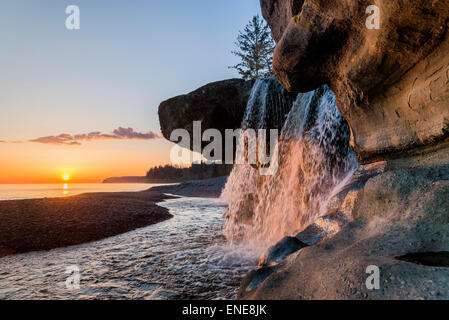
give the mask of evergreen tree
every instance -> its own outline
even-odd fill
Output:
[[[239,50],[231,52],[241,59],[240,63],[229,68],[236,69],[244,79],[253,79],[272,76],[272,58],[275,45],[270,33],[270,30],[267,24],[257,15],[252,18],[252,19],[245,27],[243,31],[239,31],[239,33],[236,44]]]

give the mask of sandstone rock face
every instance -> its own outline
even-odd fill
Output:
[[[224,134],[224,129],[236,129],[241,127],[242,120],[254,81],[247,81],[240,79],[231,79],[208,84],[190,93],[169,99],[161,103],[158,111],[162,134],[168,140],[173,130],[178,129],[186,129],[189,133],[193,140],[193,121],[201,121],[201,132],[211,128],[220,130]],[[192,140],[189,147],[192,147]],[[207,145],[210,142],[203,142]]]
[[[268,272],[253,272],[244,279],[239,295],[242,299],[449,299],[449,293],[449,149],[445,148],[431,154],[423,155],[377,163],[361,167],[346,190],[342,191],[328,206],[328,210],[351,216],[354,220],[345,225],[341,231],[334,236],[297,252]],[[368,266],[378,266],[380,273],[379,289],[371,290],[366,286],[366,280],[371,275],[367,273]]]
[[[292,17],[296,15],[300,12],[304,2],[304,0],[289,0],[285,1],[271,0],[264,1],[260,1],[261,5],[262,12],[265,19],[269,22],[272,32],[273,39],[277,41],[282,37],[282,35],[289,24]]]
[[[449,9],[449,0],[423,1],[419,0],[391,1],[346,0],[342,1],[290,0],[261,0],[263,16],[268,21],[277,44],[274,56],[274,70],[277,80],[290,91],[303,92],[312,90],[323,84],[328,84],[336,95],[339,109],[350,125],[352,132],[352,145],[361,163],[366,163],[406,156],[443,147],[447,142],[449,134],[449,39],[448,33]],[[380,29],[368,29],[365,24],[369,15],[365,11],[372,3],[380,8]]]

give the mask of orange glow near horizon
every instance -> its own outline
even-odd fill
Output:
[[[123,176],[144,176],[150,167],[170,163],[169,154],[172,143],[163,139],[152,141],[95,141],[86,143],[81,146],[67,146],[47,145],[28,143],[0,143],[0,183],[19,184],[35,183],[39,184],[54,183],[61,183],[61,181],[68,181],[72,184],[79,183],[101,183],[105,178]],[[65,174],[69,175],[69,180],[62,179]]]

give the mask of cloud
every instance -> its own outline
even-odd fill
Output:
[[[30,140],[28,141],[33,142],[45,144],[68,145],[80,145],[81,143],[75,140],[73,136],[68,134],[61,134],[57,136],[52,136],[40,137],[36,139]]]
[[[113,134],[117,136],[122,138],[133,139],[139,139],[143,140],[156,139],[161,137],[157,134],[153,132],[143,133],[136,132],[131,128],[127,128],[119,127],[113,131]]]
[[[41,137],[34,139],[28,141],[30,142],[46,144],[62,145],[77,146],[82,144],[80,143],[84,141],[101,140],[147,140],[160,139],[161,137],[160,135],[151,131],[144,133],[137,132],[132,128],[127,128],[119,127],[110,134],[106,134],[99,132],[92,132],[84,134],[78,134],[74,135],[63,133],[56,136],[49,136]]]

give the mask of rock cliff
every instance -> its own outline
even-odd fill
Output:
[[[273,36],[277,42],[273,64],[277,80],[290,91],[303,92],[312,90],[323,84],[328,84],[336,95],[337,105],[351,127],[352,133],[352,146],[362,164],[420,153],[425,146],[429,151],[439,148],[438,144],[446,144],[449,133],[449,45],[448,33],[449,0],[425,1],[418,0],[396,1],[357,1],[349,0],[339,1],[261,0],[262,13],[272,29]],[[368,6],[375,4],[380,10],[380,29],[368,29],[365,24],[370,15],[366,13]]]
[[[295,1],[261,0],[262,11],[271,28],[277,44],[274,57],[274,70],[277,80],[289,90],[295,92],[307,92],[327,83],[335,94],[337,106],[351,128],[351,145],[361,165],[349,181],[328,201],[320,219],[297,235],[297,239],[310,244],[277,263],[254,271],[245,278],[238,296],[243,299],[449,299],[449,170],[448,126],[449,122],[449,46],[448,32],[449,0],[423,1]],[[380,29],[367,29],[365,22],[369,15],[366,9],[373,4],[380,8]],[[379,270],[379,287],[372,288],[367,283],[373,266]],[[336,226],[329,232],[325,229],[326,223]]]

